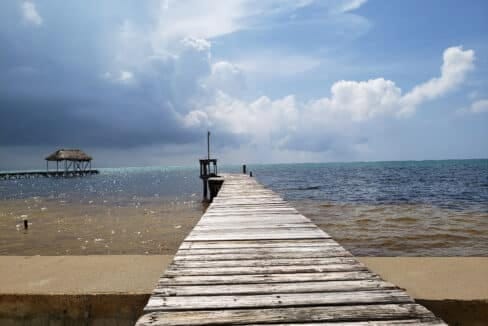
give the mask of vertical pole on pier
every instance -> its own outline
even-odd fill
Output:
[[[207,134],[207,149],[208,157],[207,157],[210,161],[210,131],[208,131]]]
[[[243,174],[247,174],[247,171],[246,173],[247,169],[247,168],[245,164],[243,164],[242,167],[242,172]]]
[[[46,172],[50,171],[49,170],[49,165],[48,167],[49,162],[50,161],[46,160]]]

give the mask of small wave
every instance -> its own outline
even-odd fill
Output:
[[[416,223],[420,220],[418,218],[412,217],[399,217],[397,218],[386,218],[385,221],[390,221],[404,223]]]
[[[368,218],[360,218],[362,219],[358,219],[357,218],[356,223],[361,224],[368,224],[372,222],[373,222],[373,220]]]
[[[329,208],[327,207],[332,207],[337,206],[331,203],[323,203],[325,204],[320,204],[320,207]]]
[[[303,187],[284,188],[279,190],[288,191],[300,191],[313,190],[317,190],[321,189],[321,186],[305,186]]]

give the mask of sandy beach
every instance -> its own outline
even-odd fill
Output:
[[[107,255],[103,256],[0,256],[0,321],[37,320],[57,320],[64,318],[81,322],[88,319],[103,320],[108,324],[131,324],[139,315],[158,279],[172,259],[171,255]],[[427,307],[451,325],[485,325],[488,321],[488,284],[485,279],[488,274],[488,258],[484,257],[427,257],[362,257],[358,259],[387,280],[403,288],[419,302]]]

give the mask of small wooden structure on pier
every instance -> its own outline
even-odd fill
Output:
[[[377,325],[446,325],[428,310],[415,302],[405,291],[383,280],[368,269],[327,234],[271,190],[264,188],[254,178],[243,175],[223,175],[224,182],[218,194],[198,223],[184,241],[177,252],[172,263],[161,277],[144,310],[146,314],[139,319],[136,326],[181,325],[343,325],[354,326]]]
[[[91,165],[92,157],[88,155],[79,149],[60,149],[45,158],[46,162],[46,171],[49,172],[49,161],[56,161],[56,172],[59,172],[59,162],[64,162],[64,173],[73,172],[80,172],[82,173],[86,171],[91,170]]]
[[[207,133],[207,158],[199,160],[200,166],[200,178],[202,179],[203,187],[203,201],[212,201],[213,197],[217,194],[218,190],[223,181],[220,180],[217,173],[218,172],[217,165],[217,159],[210,159],[210,130]],[[210,199],[208,193],[210,189]]]

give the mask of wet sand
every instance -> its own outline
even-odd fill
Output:
[[[0,294],[58,294],[151,293],[158,279],[172,260],[172,255],[94,255],[90,256],[0,256]],[[374,272],[379,274],[385,279],[407,290],[414,298],[434,300],[454,299],[461,300],[488,300],[488,257],[359,257],[358,259]]]
[[[6,256],[0,257],[0,294],[64,294],[68,295],[85,294],[146,294],[151,293],[157,281],[165,269],[172,261],[173,255],[94,255],[90,256]]]
[[[360,257],[359,260],[383,278],[401,287],[406,289],[409,294],[415,298],[434,300],[454,299],[459,300],[488,300],[488,257]]]

